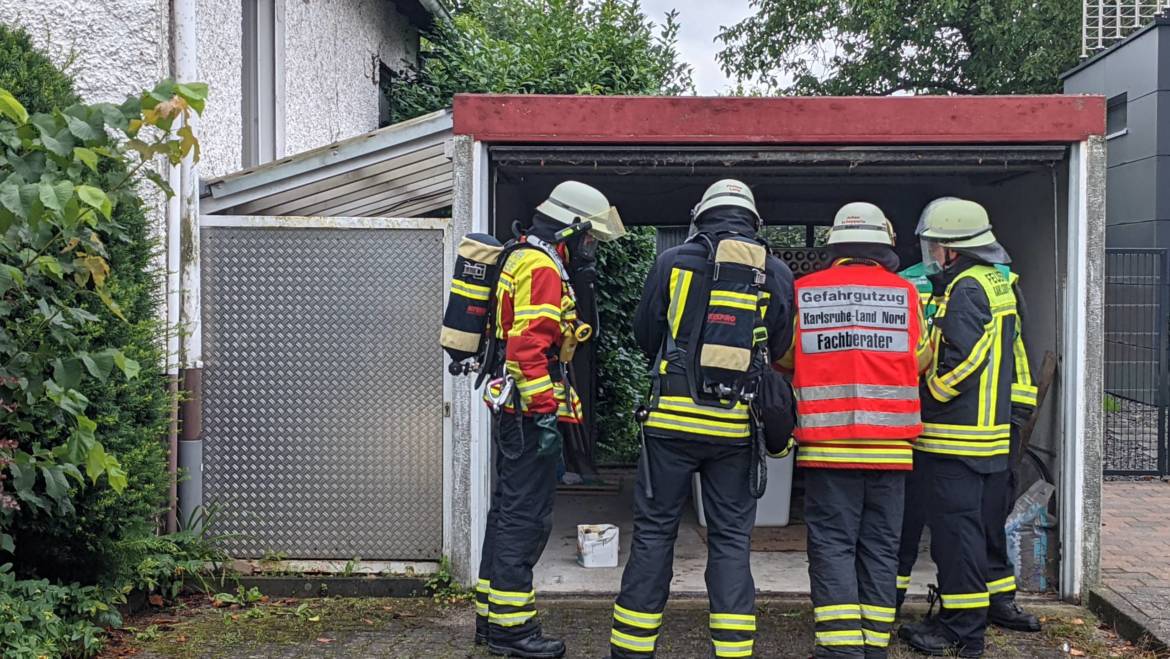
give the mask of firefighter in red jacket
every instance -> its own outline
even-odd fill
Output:
[[[543,636],[537,618],[531,572],[549,539],[558,460],[563,446],[558,423],[581,423],[581,406],[563,365],[571,361],[581,325],[569,272],[589,278],[598,240],[612,240],[625,233],[616,212],[602,193],[583,183],[569,181],[560,184],[537,209],[530,229],[520,238],[522,244],[506,257],[496,284],[495,336],[504,353],[503,368],[484,395],[497,414],[495,434],[497,451],[496,478],[483,541],[477,595],[476,644],[486,642],[492,654],[520,657],[561,657],[565,651],[564,642]],[[590,223],[563,241],[574,225]]]
[[[916,289],[899,276],[892,226],[878,207],[861,201],[845,205],[836,215],[827,244],[834,261],[829,269],[796,280],[796,330],[790,351],[780,365],[793,370],[793,385],[797,401],[797,464],[804,470],[809,569],[815,621],[815,657],[857,656],[886,657],[894,618],[898,542],[902,521],[905,477],[913,465],[912,443],[921,431],[919,376],[931,363],[931,350]]]

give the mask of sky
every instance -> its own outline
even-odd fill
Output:
[[[714,41],[722,26],[731,26],[753,13],[748,0],[642,0],[643,11],[655,22],[661,24],[665,13],[673,9],[678,9],[681,26],[679,38],[679,48],[683,59],[694,67],[694,81],[699,95],[710,95],[725,91],[733,82],[723,75],[714,57],[722,45]]]

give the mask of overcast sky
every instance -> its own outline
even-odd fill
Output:
[[[642,0],[643,11],[656,23],[661,24],[665,13],[673,9],[679,10],[681,27],[679,38],[679,46],[682,58],[694,67],[694,79],[697,91],[700,95],[709,95],[724,91],[732,83],[721,71],[714,57],[721,46],[714,41],[722,26],[730,26],[753,13],[749,5],[749,0],[720,0],[716,2],[709,0]]]

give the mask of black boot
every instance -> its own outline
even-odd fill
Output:
[[[988,619],[991,624],[1010,630],[1024,632],[1041,632],[1041,623],[1036,616],[1027,612],[1020,607],[1013,597],[1002,597],[1000,598],[992,598],[988,614]]]
[[[937,626],[927,624],[917,626],[912,630],[903,635],[901,629],[899,635],[914,651],[930,656],[955,656],[967,658],[982,657],[982,648],[973,648],[950,640]]]
[[[510,641],[488,638],[487,642],[489,651],[494,655],[501,656],[537,659],[554,659],[562,657],[565,653],[565,644],[561,640],[544,637],[541,632],[537,631],[530,636]]]

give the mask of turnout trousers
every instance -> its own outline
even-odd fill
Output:
[[[978,472],[961,459],[922,453],[916,456],[916,469],[923,469],[926,480],[924,492],[927,497],[927,521],[931,534],[931,555],[938,568],[938,589],[941,602],[941,612],[933,619],[934,623],[949,640],[977,652],[982,652],[989,608],[987,541],[983,521],[985,492],[1003,482],[1003,475],[999,472],[988,474]]]
[[[477,631],[502,641],[524,638],[538,631],[532,570],[544,550],[552,528],[552,514],[555,492],[557,455],[542,456],[537,453],[538,428],[532,418],[505,412],[500,414],[496,440],[497,449],[496,474],[483,542],[477,592]]]
[[[647,498],[641,468],[635,488],[634,527],[631,553],[623,574],[621,590],[614,606],[611,651],[612,657],[645,659],[654,655],[673,573],[674,548],[681,518],[694,473],[699,473],[708,534],[708,561],[705,575],[710,607],[709,624],[714,657],[751,657],[756,628],[754,583],[750,567],[750,538],[755,519],[756,501],[749,493],[748,476],[752,452],[749,446],[728,446],[700,440],[670,439],[648,436],[641,459],[648,462],[654,498]]]
[[[895,614],[895,587],[899,530],[902,525],[902,505],[907,471],[807,468],[805,472],[805,518],[808,534],[808,553],[811,593],[814,606],[816,657],[864,656],[886,658]]]
[[[1014,471],[1010,469],[988,475],[982,501],[982,515],[987,555],[987,588],[992,600],[1014,600],[1017,588],[1014,565],[1009,557],[1005,530],[1007,519],[1014,505],[1017,485]],[[911,580],[911,573],[917,559],[922,533],[926,524],[928,495],[923,471],[917,469],[909,474],[906,488],[905,507],[898,560],[897,607],[901,607]],[[1012,464],[1015,464],[1018,441],[1018,429],[1012,426]]]

